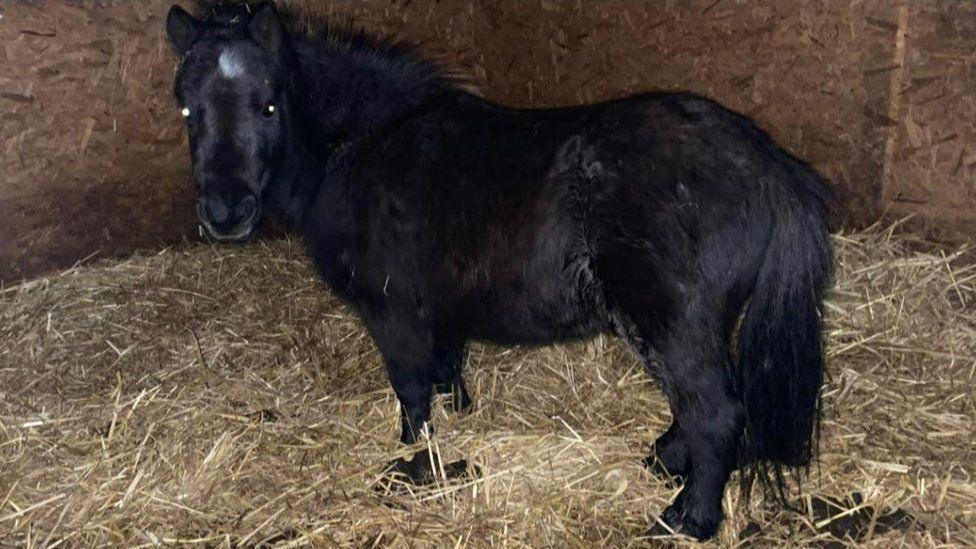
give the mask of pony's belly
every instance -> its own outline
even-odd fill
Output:
[[[496,253],[489,260],[473,264],[487,266],[466,277],[467,283],[461,289],[462,298],[451,316],[457,319],[470,338],[505,344],[543,344],[590,337],[606,330],[609,324],[590,271],[589,262],[583,254],[575,232],[568,219],[554,221],[536,232],[531,246],[518,245],[518,238],[510,238],[517,243],[504,253]]]
[[[485,317],[468,325],[467,335],[471,339],[503,345],[544,345],[593,337],[607,330],[606,323],[595,317],[583,316],[569,319],[555,318],[526,317],[514,311],[497,311],[499,314],[490,319]]]
[[[589,300],[568,281],[564,284],[513,285],[481,293],[466,302],[457,315],[471,338],[507,345],[522,344],[538,345],[591,337],[608,330],[609,323],[604,310]]]

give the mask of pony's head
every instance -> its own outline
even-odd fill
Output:
[[[250,237],[261,218],[265,191],[276,176],[275,171],[281,163],[290,108],[286,91],[286,49],[284,29],[272,4],[263,4],[252,11],[244,8],[224,13],[215,10],[213,16],[197,19],[178,6],[173,6],[168,13],[166,28],[170,45],[181,61],[175,84],[175,94],[180,112],[186,121],[193,169],[193,178],[198,190],[197,214],[201,223],[214,238],[221,241],[244,241]]]

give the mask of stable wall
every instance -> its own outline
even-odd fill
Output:
[[[976,236],[976,2],[912,2],[899,8],[900,46],[896,53],[891,116],[897,123],[888,134],[888,155],[883,176],[882,204],[895,216],[915,214],[914,224],[924,232],[937,238],[955,239],[959,232]]]
[[[973,109],[973,8],[950,3],[832,2],[672,2],[507,0],[495,2],[374,1],[294,2],[296,9],[337,22],[351,20],[369,30],[423,43],[423,50],[476,85],[485,96],[509,105],[546,106],[596,101],[648,89],[682,89],[708,95],[758,120],[788,149],[811,163],[831,179],[838,190],[832,216],[833,225],[870,223],[886,208],[899,214],[916,212],[925,227],[942,235],[971,227],[976,216],[971,148]],[[79,2],[50,0],[31,3],[5,3],[0,26],[0,278],[7,281],[68,265],[94,253],[105,256],[197,238],[182,123],[169,94],[175,63],[163,39],[163,22],[169,1]]]

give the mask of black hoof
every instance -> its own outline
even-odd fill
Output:
[[[647,532],[647,536],[657,538],[675,536],[688,536],[700,541],[711,538],[716,532],[721,519],[721,513],[717,516],[703,516],[695,517],[684,510],[679,500],[667,508]]]
[[[664,538],[674,536],[679,536],[678,532],[674,531],[669,525],[665,524],[659,519],[650,527],[646,533],[646,536],[652,538]]]
[[[464,459],[444,464],[437,455],[432,459],[431,454],[425,451],[421,451],[414,455],[410,461],[400,458],[390,462],[378,487],[383,492],[397,492],[409,487],[430,486],[442,481],[449,481],[468,478],[472,475],[476,476],[480,474],[478,466],[470,465]]]

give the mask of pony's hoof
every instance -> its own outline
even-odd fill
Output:
[[[384,474],[383,482],[380,483],[380,489],[384,491],[397,491],[407,486],[425,486],[448,481],[467,478],[472,474],[476,476],[481,473],[477,466],[470,465],[463,459],[445,464],[437,455],[432,458],[430,453],[421,451],[414,455],[410,461],[401,458],[391,461]]]
[[[710,538],[714,535],[718,528],[721,518],[707,517],[698,517],[697,519],[683,509],[679,501],[666,508],[647,533],[647,537],[656,538],[678,536],[688,536],[700,541]]]

